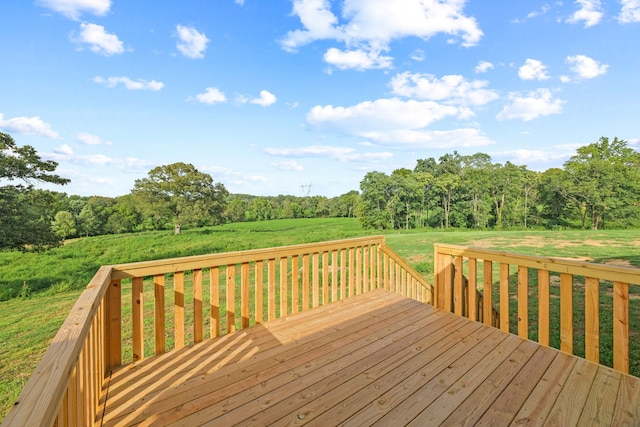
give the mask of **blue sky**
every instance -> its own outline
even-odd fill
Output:
[[[135,181],[156,166],[180,161],[193,164],[232,192],[257,195],[302,194],[336,196],[357,188],[367,171],[391,172],[400,167],[413,168],[417,159],[440,156],[457,150],[460,154],[488,153],[496,163],[510,161],[539,171],[561,166],[579,147],[596,141],[602,136],[623,138],[636,150],[640,145],[638,114],[640,99],[640,0],[584,0],[572,1],[484,0],[196,0],[151,2],[139,0],[23,0],[0,2],[0,50],[4,59],[0,72],[0,130],[11,134],[19,145],[33,145],[44,158],[59,161],[58,173],[73,180],[68,186],[56,188],[69,194],[115,196],[129,193]]]

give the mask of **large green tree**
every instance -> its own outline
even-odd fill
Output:
[[[249,208],[247,216],[253,221],[263,221],[275,219],[275,214],[272,202],[268,198],[264,197],[257,197],[253,202]]]
[[[566,175],[565,186],[562,190],[563,197],[579,212],[582,229],[589,223],[592,229],[602,228],[605,220],[624,225],[629,225],[630,217],[637,220],[638,212],[637,208],[640,192],[640,153],[627,146],[627,142],[616,137],[611,141],[606,137],[601,137],[597,142],[578,148],[577,154],[571,157],[564,165]]]
[[[229,222],[242,222],[246,220],[246,213],[248,209],[248,203],[244,200],[238,198],[234,198],[227,203],[227,205],[224,214],[225,219]]]
[[[387,208],[387,204],[391,199],[391,178],[382,172],[374,171],[368,172],[360,183],[361,197],[361,202],[358,215],[361,224],[364,228],[381,229],[379,230],[390,228],[391,224],[390,214]]]
[[[332,199],[330,209],[330,217],[353,217],[355,214],[356,207],[359,201],[359,194],[357,190],[353,190]]]
[[[492,164],[490,156],[483,153],[476,153],[476,154],[464,157],[462,162],[463,166],[461,172],[461,187],[465,189],[466,193],[466,197],[471,211],[471,216],[469,222],[469,226],[475,228],[484,228],[488,226],[491,215],[493,202],[488,194],[488,188],[490,187]]]
[[[33,147],[27,145],[20,147],[9,134],[0,132],[0,182],[12,184],[0,186],[0,249],[16,249],[20,250],[39,249],[57,245],[61,242],[61,238],[52,231],[51,224],[53,212],[49,212],[48,206],[52,203],[52,193],[34,188],[35,183],[66,184],[71,181],[53,173],[58,165],[55,161],[47,160],[42,160]],[[20,183],[14,185],[14,180]]]
[[[491,179],[488,191],[494,203],[495,211],[495,227],[500,230],[506,225],[513,225],[513,222],[505,224],[505,220],[508,216],[507,213],[512,213],[512,218],[514,210],[513,201],[521,193],[523,185],[523,177],[526,170],[525,166],[518,166],[508,161],[503,165],[496,163],[491,171]]]
[[[115,203],[110,209],[111,213],[107,221],[106,227],[109,232],[116,233],[123,233],[132,232],[141,225],[141,214],[138,210],[133,196],[129,194],[127,195],[116,198]]]
[[[210,219],[214,222],[221,222],[226,203],[228,193],[223,184],[214,182],[210,175],[199,171],[191,164],[178,162],[171,164],[157,167],[148,172],[148,177],[136,180],[134,185],[133,194],[139,201],[143,212],[152,215],[167,217],[173,222],[175,234],[179,234],[183,225],[195,223],[206,218]]]
[[[72,213],[68,211],[60,211],[56,213],[56,214],[52,223],[52,228],[55,233],[64,239],[73,235],[76,234],[76,222],[74,218]]]

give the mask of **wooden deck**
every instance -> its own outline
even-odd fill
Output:
[[[275,425],[308,424],[322,426],[343,425],[506,425],[511,424],[544,425],[640,425],[640,379],[557,351],[383,290],[376,290],[342,301],[260,325],[120,368],[110,380],[102,425]]]

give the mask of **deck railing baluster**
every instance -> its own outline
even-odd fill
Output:
[[[249,327],[250,323],[250,303],[251,305],[250,294],[249,279],[250,265],[247,261],[241,265],[241,327],[245,328]]]
[[[315,308],[320,305],[320,291],[321,293],[320,284],[320,272],[321,274],[320,265],[320,255],[318,252],[314,252],[311,257],[312,261],[312,268],[311,272],[312,282],[312,307]]]
[[[518,266],[518,282],[517,286],[518,292],[517,291],[518,304],[518,334],[521,338],[528,339],[529,335],[528,327],[529,329],[528,319],[529,315],[528,306],[528,267]]]
[[[155,354],[160,354],[165,352],[165,295],[164,274],[156,274],[154,277],[154,325],[155,347]]]
[[[236,279],[235,270],[235,265],[231,264],[226,266],[226,286],[225,290],[226,294],[226,333],[230,333],[236,331],[235,322],[236,307],[235,288],[235,283]]]
[[[264,310],[263,306],[264,302],[263,293],[263,280],[264,264],[263,260],[256,261],[254,266],[255,300],[255,317],[256,323],[260,324],[264,322]]]
[[[510,313],[510,294],[509,296],[510,287],[509,278],[510,280],[509,263],[501,262],[499,268],[500,273],[499,290],[499,302],[500,324],[500,328],[502,331],[509,332],[510,325],[510,321],[509,317]]]
[[[322,254],[322,304],[324,305],[328,304],[329,300],[330,293],[329,284],[329,251],[323,251]]]
[[[144,306],[143,277],[136,277],[132,279],[132,320],[133,360],[136,361],[144,358]]]
[[[478,299],[477,278],[477,260],[474,258],[470,258],[468,262],[468,317],[472,320],[479,320],[478,315],[478,307],[479,303]]]
[[[302,298],[302,311],[306,311],[309,307],[310,299],[310,280],[309,276],[310,272],[309,259],[309,254],[303,254],[302,277],[302,283],[303,281],[302,290],[303,293]]]
[[[629,291],[628,284],[614,280],[613,287],[613,336],[614,358],[614,369],[627,373],[629,372]]]
[[[175,273],[173,278],[174,292],[174,348],[177,349],[183,348],[185,344],[185,338],[184,334],[185,326],[185,305],[184,282],[184,272],[180,271]]]
[[[299,255],[293,255],[291,258],[291,312],[294,314],[300,312],[300,295],[299,266]]]
[[[455,268],[453,293],[454,307],[454,312],[462,317],[463,311],[463,260],[462,256],[458,256],[454,258],[454,268]]]
[[[539,317],[538,322],[538,339],[539,343],[546,346],[550,346],[550,275],[548,270],[540,269],[538,271],[538,313]]]
[[[219,288],[220,290],[219,281],[219,267],[211,267],[210,272],[210,337],[213,338],[220,336],[220,297]]]
[[[338,262],[338,251],[335,250],[331,252],[331,285],[330,283],[331,291],[331,302],[335,302],[338,301],[338,273],[340,269]]]
[[[195,269],[193,273],[193,337],[194,343],[200,343],[203,339],[203,306],[202,269]]]
[[[573,355],[573,275],[566,273],[561,273],[560,278],[560,350]]]

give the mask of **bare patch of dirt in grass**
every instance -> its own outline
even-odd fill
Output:
[[[471,246],[482,248],[498,248],[500,249],[510,247],[526,246],[539,248],[544,247],[547,243],[543,237],[537,236],[526,236],[520,239],[495,238],[491,239],[475,240],[471,242]]]
[[[418,255],[414,255],[407,257],[407,261],[410,263],[417,263],[425,261],[429,258],[429,256],[424,254],[420,254]]]
[[[551,239],[540,236],[527,236],[519,239],[507,238],[502,238],[498,237],[490,239],[475,240],[471,242],[471,246],[482,248],[496,248],[501,249],[506,248],[523,246],[537,248],[542,248],[549,245],[553,245],[558,248],[563,248],[584,246],[601,247],[621,247],[622,245],[610,240],[567,240]],[[640,245],[640,240],[635,243]]]
[[[554,244],[561,248],[570,247],[582,246],[603,247],[619,247],[622,245],[614,243],[610,241],[594,240],[581,240],[577,241],[556,241]]]
[[[549,245],[553,245],[559,248],[577,247],[581,246],[604,247],[621,247],[622,245],[614,241],[596,240],[566,240],[546,239],[541,236],[525,236],[524,238],[516,239],[496,238],[492,239],[476,240],[471,243],[474,246],[485,248],[502,248],[524,246],[539,248]],[[640,245],[640,240],[636,240],[633,244]]]

